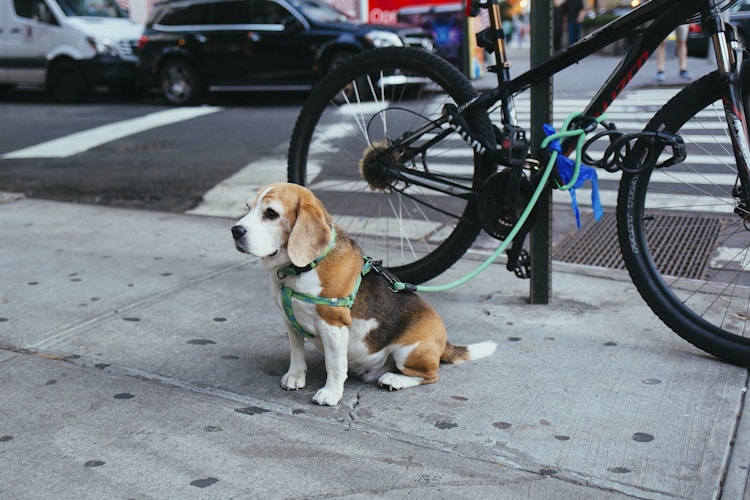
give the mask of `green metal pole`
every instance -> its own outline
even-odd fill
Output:
[[[531,264],[530,287],[530,304],[549,304],[552,284],[551,279],[552,203],[552,190],[548,188],[539,199],[537,219],[530,235],[530,252]],[[530,22],[531,27],[530,66],[534,67],[550,58],[552,51],[552,0],[535,0],[531,3]],[[539,83],[531,88],[531,149],[533,157],[540,158],[541,143],[544,138],[542,124],[552,123],[552,78]]]

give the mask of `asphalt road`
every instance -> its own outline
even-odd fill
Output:
[[[156,210],[182,212],[195,206],[207,190],[258,157],[278,154],[280,175],[285,176],[286,145],[304,96],[290,95],[235,96],[215,100],[200,108],[171,108],[156,100],[121,101],[114,97],[93,96],[87,103],[65,105],[49,102],[42,94],[19,93],[0,102],[0,120],[3,129],[0,142],[0,191],[19,192],[29,197],[115,206],[133,206]],[[71,134],[96,129],[101,126],[103,143],[81,152],[70,154]],[[9,153],[64,137],[61,143],[51,145],[49,156],[7,157]],[[143,128],[120,138],[108,141],[106,134],[129,120],[137,120],[134,126]],[[172,122],[158,127],[159,119]],[[204,114],[191,118],[190,111]]]
[[[42,93],[16,91],[0,98],[0,191],[24,193],[27,197],[104,205],[134,207],[163,211],[182,212],[195,208],[212,187],[260,159],[277,179],[285,179],[286,151],[296,117],[305,98],[304,94],[273,93],[214,96],[206,105],[195,108],[171,108],[156,97],[148,96],[139,100],[125,100],[117,96],[93,95],[85,103],[64,105],[52,102]],[[577,99],[589,97],[617,62],[618,58],[596,55],[556,75],[554,86],[556,99]],[[512,74],[516,75],[528,67],[528,49],[510,48],[509,55],[514,64]],[[653,87],[654,63],[649,62],[628,88]],[[690,60],[690,67],[698,74],[710,68],[704,60]],[[25,156],[16,152],[46,146],[44,156],[36,150]],[[476,82],[478,88],[492,86],[492,76]],[[128,131],[117,133],[125,124],[131,127]],[[667,61],[675,69],[677,61]],[[84,142],[77,150],[76,141]]]

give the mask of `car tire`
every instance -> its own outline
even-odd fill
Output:
[[[164,97],[170,104],[177,105],[193,105],[198,103],[202,95],[202,86],[199,75],[194,65],[184,58],[174,58],[166,61],[162,66],[159,72],[159,86]]]
[[[47,90],[54,99],[60,102],[75,102],[83,100],[88,91],[88,83],[83,72],[75,62],[70,60],[64,60],[53,63],[48,72],[47,81]]]

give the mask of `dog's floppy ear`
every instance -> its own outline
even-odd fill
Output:
[[[320,202],[310,193],[304,193],[299,197],[297,207],[297,217],[288,239],[287,251],[293,264],[301,267],[309,264],[324,253],[332,238],[331,228],[327,221],[325,210]]]

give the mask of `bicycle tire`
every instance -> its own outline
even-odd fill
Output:
[[[638,173],[624,173],[620,181],[617,212],[619,241],[626,266],[641,296],[659,318],[681,337],[700,349],[728,362],[742,366],[750,366],[750,333],[746,327],[750,306],[750,232],[735,213],[731,186],[738,172],[727,133],[719,75],[714,72],[690,84],[664,105],[649,122],[645,130],[679,133],[685,138],[687,153],[685,161],[663,169],[646,169]],[[711,129],[712,125],[722,129],[715,135]],[[633,154],[639,153],[637,144]]]
[[[313,90],[300,111],[291,138],[288,159],[288,181],[310,187],[323,202],[338,224],[353,236],[365,253],[384,262],[384,266],[405,282],[420,283],[439,275],[459,259],[473,243],[482,227],[476,222],[477,205],[474,197],[468,200],[453,197],[371,173],[367,163],[368,148],[376,148],[439,117],[445,102],[461,105],[478,95],[471,83],[453,64],[424,50],[406,47],[393,47],[370,50],[355,56],[335,68]],[[426,149],[426,154],[408,160],[409,168],[441,174],[464,186],[477,189],[496,167],[478,154],[454,132],[449,138]],[[494,131],[488,115],[484,112],[467,117],[471,129],[494,146]],[[404,162],[404,155],[393,161]]]

